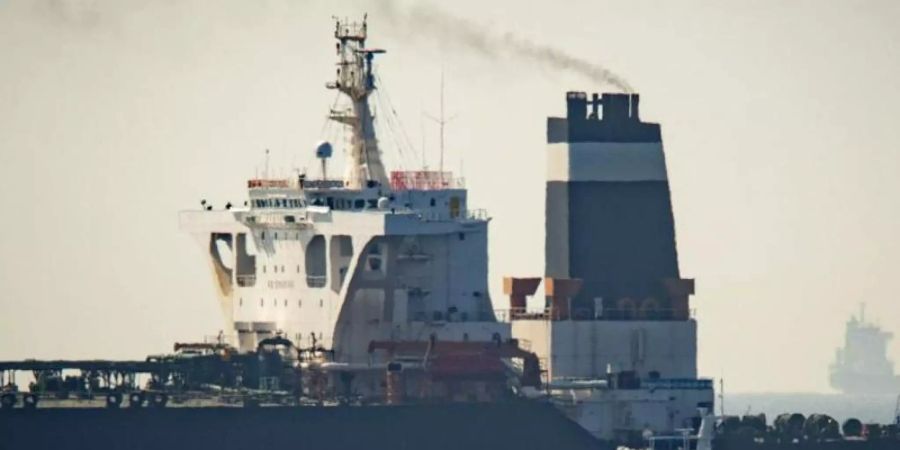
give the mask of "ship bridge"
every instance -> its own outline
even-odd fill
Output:
[[[375,184],[357,189],[346,187],[340,180],[274,179],[249,179],[247,207],[222,210],[206,209],[182,212],[182,227],[193,234],[210,253],[225,318],[233,325],[240,348],[254,348],[256,342],[280,331],[298,340],[336,345],[341,328],[349,338],[355,328],[339,326],[345,299],[358,297],[359,311],[343,318],[350,324],[365,316],[363,327],[379,324],[386,328],[395,323],[494,320],[493,312],[487,292],[487,225],[490,219],[484,210],[469,209],[463,181],[449,172],[418,171],[402,172],[392,172],[390,187]],[[363,355],[348,348],[364,349],[368,341],[344,347],[348,354]],[[479,334],[462,331],[457,338]]]
[[[332,155],[332,144],[324,139],[315,146],[315,156],[321,161],[321,177],[305,173],[286,179],[257,178],[247,181],[247,199],[243,207],[217,210],[205,203],[201,210],[182,212],[181,227],[192,234],[206,254],[212,270],[215,289],[234,344],[242,351],[250,351],[267,338],[280,335],[299,347],[326,350],[345,376],[357,377],[356,389],[376,390],[383,367],[369,351],[371,342],[496,342],[510,339],[510,324],[497,322],[488,292],[487,213],[470,207],[464,182],[445,170],[387,171],[384,166],[369,98],[377,89],[373,66],[375,57],[385,52],[366,46],[367,24],[337,21],[335,30],[337,65],[334,81],[327,84],[345,104],[330,107],[327,117],[343,131],[344,177],[338,180],[328,177],[328,162]]]

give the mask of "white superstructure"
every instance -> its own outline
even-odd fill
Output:
[[[369,342],[381,340],[424,341],[430,339],[488,341],[509,336],[509,325],[496,322],[487,290],[487,215],[482,211],[469,209],[465,187],[449,173],[427,171],[391,173],[390,178],[383,166],[368,98],[376,87],[372,73],[373,58],[384,51],[366,48],[366,23],[337,22],[335,31],[338,59],[336,80],[327,86],[342,92],[349,106],[329,111],[330,119],[344,125],[347,132],[346,173],[342,180],[310,179],[302,175],[291,179],[256,179],[248,181],[248,200],[245,207],[220,210],[205,209],[181,212],[181,227],[193,235],[206,253],[213,272],[221,308],[241,350],[253,350],[261,340],[279,333],[299,346],[333,350],[335,362],[350,364],[369,363]],[[322,143],[319,156],[326,158],[331,148]]]

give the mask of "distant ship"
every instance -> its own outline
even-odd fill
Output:
[[[852,317],[847,321],[844,347],[836,350],[836,357],[830,368],[830,382],[832,387],[847,394],[860,395],[900,394],[900,376],[895,375],[893,362],[887,356],[887,345],[891,338],[892,334],[865,320],[865,309],[863,304],[858,317]]]

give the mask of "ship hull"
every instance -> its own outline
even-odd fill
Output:
[[[235,407],[114,409],[96,408],[41,408],[34,410],[17,409],[0,413],[0,448],[11,450],[18,449],[127,449],[131,450],[152,449],[218,449],[253,449],[377,450],[422,449],[436,450],[485,449],[499,450],[508,449],[612,449],[612,445],[599,442],[549,404],[530,402],[506,402],[500,403],[325,407],[274,407],[240,408]]]
[[[883,440],[838,440],[821,442],[773,443],[738,442],[723,440],[715,440],[713,443],[713,450],[896,450],[898,447],[898,441],[894,440],[885,439]]]

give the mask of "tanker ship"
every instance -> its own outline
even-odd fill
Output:
[[[209,341],[175,344],[174,353],[133,361],[1,361],[0,438],[3,448],[240,448],[507,449],[718,448],[771,445],[764,419],[735,427],[733,419],[713,417],[713,384],[697,374],[697,324],[690,303],[695,281],[680,274],[671,201],[660,125],[640,120],[638,94],[567,92],[565,116],[547,119],[547,148],[545,274],[504,277],[504,299],[492,299],[488,290],[488,213],[470,206],[463,180],[446,171],[390,171],[385,167],[370,98],[378,89],[373,62],[385,51],[367,46],[368,23],[337,20],[334,31],[337,62],[334,81],[327,84],[344,101],[328,110],[328,118],[344,130],[344,177],[328,177],[335,144],[321,140],[315,147],[321,173],[297,173],[287,178],[258,177],[247,181],[247,202],[217,210],[204,201],[200,209],[180,213],[181,228],[196,239],[207,262],[228,330]],[[18,386],[15,375],[24,371],[33,374],[27,390]],[[811,433],[788,444],[821,442]],[[543,282],[544,298],[528,303]]]
[[[895,375],[893,363],[887,356],[887,347],[892,335],[865,319],[865,305],[862,305],[858,317],[852,317],[846,322],[845,345],[836,351],[835,360],[830,368],[830,380],[832,387],[850,395],[900,395],[900,376]]]

